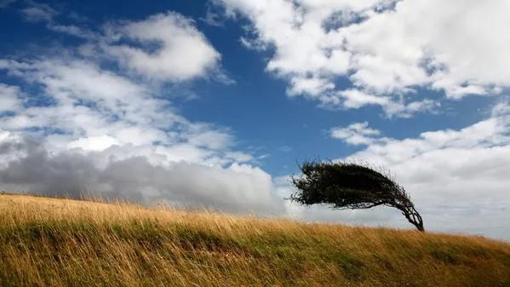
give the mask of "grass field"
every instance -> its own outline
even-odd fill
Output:
[[[150,209],[128,204],[115,204],[15,195],[0,195],[0,286],[385,286],[499,286],[510,286],[510,244],[479,238],[386,229],[357,228],[338,225],[308,224],[282,220],[266,220],[203,212],[189,212],[162,208]]]

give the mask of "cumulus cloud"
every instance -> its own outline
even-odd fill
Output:
[[[330,130],[331,137],[342,140],[349,144],[354,145],[366,145],[371,143],[374,141],[374,137],[379,135],[381,133],[377,130],[373,129],[368,126],[368,122],[363,122],[361,123],[354,123],[346,127],[335,127]]]
[[[354,137],[356,143],[366,145],[364,149],[346,158],[346,160],[365,160],[376,166],[383,166],[395,174],[399,183],[406,187],[429,226],[433,230],[452,231],[474,233],[484,230],[485,234],[500,238],[509,238],[510,234],[506,227],[509,219],[510,201],[510,193],[508,189],[510,182],[507,175],[510,171],[510,106],[506,103],[501,103],[495,106],[490,117],[460,130],[440,130],[421,133],[417,138],[409,138],[400,140],[386,137],[378,137],[376,132],[363,123],[353,125],[363,129],[344,129],[338,138],[352,145]],[[357,136],[363,138],[363,130],[369,130],[367,140],[357,140]]]
[[[387,114],[408,116],[417,112],[430,110],[435,104],[433,99],[413,99],[418,87],[445,92],[448,98],[460,98],[469,94],[497,94],[510,85],[510,68],[503,59],[510,59],[510,36],[506,31],[509,23],[510,4],[504,0],[493,1],[457,0],[447,2],[438,0],[405,0],[329,1],[245,0],[241,1],[217,0],[225,9],[228,16],[247,18],[251,24],[248,32],[253,39],[242,38],[243,42],[274,52],[266,65],[266,70],[289,82],[288,95],[300,95],[317,100],[326,105],[335,105],[347,108],[357,108],[367,105],[381,105]],[[336,85],[340,79],[349,79],[352,87],[345,91]]]
[[[176,13],[171,12],[164,14],[158,14],[141,21],[131,22],[110,26],[112,37],[115,41],[106,48],[107,52],[113,56],[118,58],[119,62],[135,72],[147,77],[160,80],[177,81],[188,80],[207,76],[211,70],[217,69],[221,56],[210,44],[202,33],[195,28],[192,20]],[[133,45],[116,43],[123,40],[134,41]]]

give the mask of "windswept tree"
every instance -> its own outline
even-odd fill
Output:
[[[322,204],[329,204],[335,209],[367,209],[379,206],[387,206],[395,208],[401,211],[408,221],[412,224],[420,231],[424,232],[423,220],[411,201],[409,196],[403,187],[394,182],[389,175],[385,175],[366,165],[342,162],[317,162],[310,161],[303,163],[300,167],[303,176],[292,178],[292,182],[297,189],[297,192],[291,195],[291,200],[305,205]]]

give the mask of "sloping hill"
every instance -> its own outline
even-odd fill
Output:
[[[150,209],[128,204],[114,204],[14,195],[0,195],[0,286],[385,286],[510,286],[510,244],[477,237],[465,237],[384,229],[356,228],[337,225],[306,224],[282,220],[266,220],[209,213],[189,212],[165,209]]]

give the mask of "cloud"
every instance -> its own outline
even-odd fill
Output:
[[[510,201],[510,193],[508,192],[510,168],[510,105],[503,102],[493,107],[491,117],[459,130],[443,130],[424,132],[417,137],[400,140],[386,137],[377,137],[377,131],[370,129],[366,123],[357,123],[341,131],[336,137],[350,144],[361,144],[367,146],[360,151],[349,156],[344,160],[357,160],[362,159],[376,166],[382,166],[394,173],[398,180],[410,193],[414,202],[422,214],[429,229],[439,231],[475,233],[482,232],[487,235],[499,238],[510,238],[506,225],[509,219]],[[392,219],[389,224],[397,224]]]
[[[213,4],[211,3],[213,2],[207,2],[206,5],[206,12],[204,17],[199,19],[204,22],[208,25],[216,27],[223,27],[225,19],[224,18],[221,11],[219,11],[218,6]]]
[[[80,38],[92,40],[99,37],[99,35],[89,30],[89,29],[72,24],[61,24],[58,18],[67,17],[71,21],[78,21],[85,22],[83,17],[73,12],[69,13],[62,13],[51,6],[47,4],[44,4],[31,1],[27,1],[27,6],[20,11],[25,21],[37,23],[38,22],[45,22],[46,28],[54,32],[61,33]]]
[[[470,0],[441,1],[417,0],[320,1],[252,0],[235,1],[229,0],[216,0],[225,9],[227,17],[246,17],[251,23],[248,32],[252,39],[241,38],[245,43],[272,52],[266,67],[267,71],[289,82],[288,94],[292,96],[300,95],[320,101],[325,106],[335,105],[346,108],[359,108],[366,105],[380,105],[388,115],[398,115],[409,116],[416,112],[427,111],[436,104],[435,99],[423,98],[418,88],[445,92],[448,98],[460,98],[469,94],[488,95],[497,94],[510,85],[510,67],[501,59],[510,59],[510,36],[506,32],[509,22],[510,5],[504,0],[485,2]],[[346,90],[337,84],[342,79],[349,79],[351,87]]]
[[[10,86],[0,83],[0,115],[4,112],[14,111],[20,108],[22,104],[22,103],[19,97],[19,93],[20,93],[18,88],[13,86]]]
[[[394,99],[390,96],[384,96],[368,93],[365,91],[357,89],[350,89],[341,91],[330,97],[337,106],[340,102],[346,109],[357,109],[369,105],[377,105],[381,106],[388,117],[397,116],[403,118],[408,118],[419,112],[434,112],[442,105],[438,102],[433,100],[427,99],[412,101],[407,101],[401,97],[398,99]]]
[[[46,100],[50,104],[42,105],[32,105],[17,111],[15,115],[3,119],[1,126],[5,129],[12,130],[37,129],[49,127],[63,131],[68,138],[109,134],[116,137],[123,143],[141,144],[151,140],[166,140],[158,130],[162,125],[171,124],[173,116],[165,117],[162,113],[165,109],[165,103],[160,100],[153,98],[148,88],[112,72],[100,69],[97,64],[88,61],[76,59],[67,60],[61,59],[45,59],[26,62],[11,62],[7,64],[10,72],[20,76],[31,84],[40,88],[41,92],[38,96]],[[124,134],[142,128],[147,132],[142,142],[137,138],[130,139]]]
[[[38,3],[30,1],[29,3],[29,7],[27,7],[21,10],[21,12],[25,20],[30,22],[51,21],[58,13],[58,12],[46,4]]]
[[[47,27],[48,29],[55,32],[62,33],[73,36],[86,39],[93,39],[97,37],[97,35],[91,31],[75,25],[66,25],[58,24],[57,22],[53,21],[49,23],[48,22]]]
[[[12,61],[0,61],[0,65],[32,86],[38,89],[38,103],[19,108],[12,114],[4,116],[0,124],[0,128],[9,131],[18,131],[46,141],[50,150],[59,151],[75,148],[98,151],[106,149],[113,145],[125,146],[130,145],[134,150],[139,149],[143,150],[155,146],[171,161],[185,160],[198,163],[222,165],[227,164],[233,160],[249,161],[252,157],[244,153],[230,150],[234,140],[227,130],[207,123],[191,122],[182,117],[172,106],[171,102],[157,97],[158,89],[148,83],[138,82],[102,68],[95,62],[85,59],[56,59],[51,58],[24,62]]]
[[[509,59],[510,53],[503,47],[510,43],[510,37],[503,32],[510,20],[506,16],[510,10],[510,5],[505,1],[497,1],[482,3],[478,1],[462,0],[448,1],[402,1],[396,4],[395,11],[371,15],[365,22],[348,27],[338,33],[347,39],[348,49],[353,51],[353,59],[357,70],[350,78],[360,85],[365,85],[377,91],[390,91],[408,89],[415,85],[429,85],[433,89],[443,89],[449,97],[461,97],[467,94],[481,94],[494,93],[494,87],[504,87],[509,85],[510,69],[501,64],[501,59]],[[376,44],[377,39],[385,39]]]
[[[107,135],[102,135],[100,136],[93,136],[84,138],[80,138],[69,143],[68,146],[71,149],[80,149],[88,151],[101,151],[105,150],[114,145],[119,145],[119,141],[115,138],[111,136]]]
[[[368,122],[363,122],[361,123],[354,123],[345,128],[341,127],[335,127],[330,130],[330,134],[332,138],[340,139],[351,145],[366,145],[371,143],[374,141],[374,137],[379,135],[380,133],[379,131],[368,127]]]
[[[154,15],[147,19],[141,21],[124,23],[120,25],[114,25],[110,27],[113,41],[105,48],[109,54],[117,58],[120,63],[135,72],[152,79],[171,81],[182,81],[205,77],[212,71],[217,69],[221,56],[210,44],[202,33],[195,28],[193,21],[176,13],[168,12],[168,13]],[[127,41],[134,41],[133,45],[121,43]]]
[[[273,185],[271,176],[260,169],[246,164],[233,164],[226,168],[216,167],[214,168],[187,162],[178,162],[165,166],[152,164],[145,156],[138,156],[121,159],[116,158],[112,150],[83,153],[75,151],[50,152],[41,145],[15,134],[0,135],[0,190],[23,191],[38,194],[68,196],[76,198],[84,196],[99,196],[103,198],[121,198],[145,204],[168,203],[175,205],[212,208],[231,212],[254,212],[266,214],[280,214],[283,210],[282,202],[273,195]],[[7,159],[2,156],[18,154],[16,158]],[[115,147],[121,152],[130,147]]]

